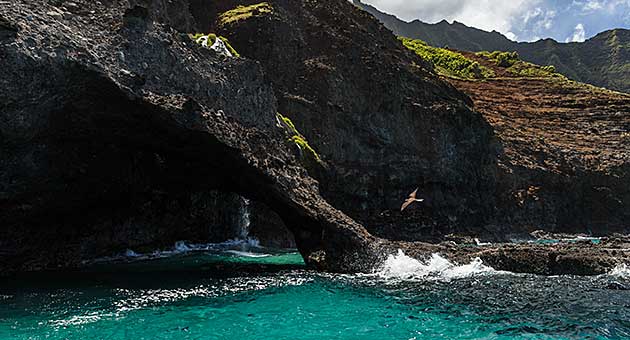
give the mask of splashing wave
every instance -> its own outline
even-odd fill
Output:
[[[398,250],[397,255],[390,255],[377,272],[380,277],[387,279],[419,280],[434,279],[455,279],[469,277],[471,276],[499,272],[491,267],[484,265],[481,259],[477,258],[470,263],[465,265],[456,265],[438,254],[432,254],[431,258],[425,263],[419,261],[404,254],[403,250]]]
[[[625,279],[630,279],[630,266],[629,266],[625,264],[621,264],[613,268],[609,273],[609,275],[612,276]]]

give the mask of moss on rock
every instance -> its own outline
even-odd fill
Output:
[[[226,25],[251,18],[251,17],[271,13],[273,12],[273,7],[269,3],[265,2],[255,4],[246,6],[241,5],[231,10],[227,11],[223,13],[219,16],[219,23],[222,25]]]
[[[288,137],[288,141],[293,143],[300,149],[303,161],[305,161],[307,166],[314,162],[316,164],[323,165],[323,162],[320,157],[318,153],[311,147],[306,139],[296,128],[292,121],[288,118],[277,112],[277,118],[279,122],[285,129],[287,133]]]

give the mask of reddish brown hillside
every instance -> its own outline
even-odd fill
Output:
[[[622,165],[630,160],[630,95],[603,89],[567,80],[563,78],[550,78],[520,77],[509,72],[489,60],[471,53],[464,52],[466,56],[493,70],[498,77],[479,81],[466,81],[450,79],[451,83],[468,94],[473,98],[476,107],[492,125],[505,146],[505,154],[510,161],[525,167],[546,169],[556,172],[570,173],[578,168],[585,170],[601,170]]]
[[[497,77],[483,80],[471,80],[449,79],[451,83],[471,96],[477,110],[481,112],[491,124],[504,149],[499,158],[500,164],[506,171],[506,184],[512,188],[507,192],[512,194],[516,204],[515,208],[531,214],[522,214],[525,223],[538,221],[553,228],[573,229],[597,232],[610,228],[620,230],[628,227],[630,204],[630,189],[628,177],[628,170],[630,163],[630,95],[611,91],[571,81],[561,77],[522,77],[509,72],[490,60],[472,53],[463,52],[466,56],[493,70]]]

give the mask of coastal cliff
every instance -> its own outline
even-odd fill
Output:
[[[509,173],[501,162],[512,141],[499,129],[477,97],[472,99],[436,73],[434,66],[411,51],[373,17],[344,0],[327,1],[211,2],[196,0],[112,1],[17,1],[0,9],[0,239],[0,266],[5,272],[79,266],[84,261],[133,248],[151,250],[171,245],[176,241],[209,242],[227,239],[244,198],[251,202],[252,233],[274,245],[295,244],[309,267],[339,272],[368,271],[400,248],[421,260],[436,251],[463,263],[477,256],[501,269],[552,274],[579,268],[582,274],[600,273],[629,259],[622,243],[607,243],[571,257],[574,247],[468,248],[464,245],[397,242],[402,241],[442,241],[449,233],[496,235],[504,232],[527,233],[533,228],[555,229],[564,225],[569,232],[584,231],[584,225],[546,224],[546,220],[524,219],[532,214],[531,208],[503,209],[515,202],[510,195],[521,186],[518,173]],[[603,233],[624,230],[623,209],[614,208],[597,227]],[[399,212],[401,199],[418,186],[426,204]],[[547,260],[530,266],[529,252]],[[531,144],[536,135],[524,134],[522,143]],[[517,151],[530,158],[528,147]],[[617,166],[628,166],[624,157]],[[541,178],[552,170],[541,169]]]
[[[186,33],[196,31],[186,1],[138,3],[115,2],[101,3],[70,3],[57,7],[43,1],[35,3],[24,1],[1,8],[1,125],[0,221],[1,265],[4,270],[26,270],[79,265],[81,261],[133,247],[158,247],[183,239],[207,241],[220,232],[209,227],[218,210],[230,209],[228,200],[217,198],[220,192],[235,193],[263,203],[275,211],[291,229],[306,261],[314,266],[349,271],[349,256],[358,257],[357,250],[369,252],[371,236],[359,225],[330,206],[319,196],[316,182],[309,177],[294,155],[284,127],[279,124],[274,95],[258,64],[246,59],[227,57],[198,45]]]

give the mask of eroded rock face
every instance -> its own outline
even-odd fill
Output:
[[[0,170],[0,229],[1,266],[3,270],[23,270],[75,265],[82,260],[129,247],[149,247],[170,244],[179,239],[198,240],[212,238],[207,222],[212,221],[212,191],[233,192],[263,203],[276,212],[295,234],[296,242],[309,264],[323,269],[356,270],[360,263],[350,259],[363,254],[369,258],[371,236],[360,226],[327,204],[318,194],[317,185],[295,159],[287,145],[284,132],[277,125],[275,98],[258,65],[245,59],[223,58],[192,43],[186,35],[175,29],[192,30],[186,1],[126,3],[109,0],[105,3],[79,2],[70,7],[55,7],[46,2],[19,1],[1,7],[2,31],[0,45]]]
[[[208,16],[209,26],[227,37],[242,55],[260,61],[272,83],[279,102],[278,110],[289,117],[330,166],[330,171],[319,176],[324,197],[341,210],[363,223],[370,231],[386,238],[414,240],[468,226],[481,225],[494,208],[496,150],[491,129],[482,116],[469,108],[469,99],[430,72],[430,66],[405,49],[393,35],[373,18],[347,1],[279,1],[268,1],[273,10],[269,13],[252,12],[246,19],[226,20],[224,15]],[[421,209],[405,214],[399,212],[401,201],[417,187],[426,200]],[[223,1],[216,5],[218,13],[252,3],[246,1]]]

